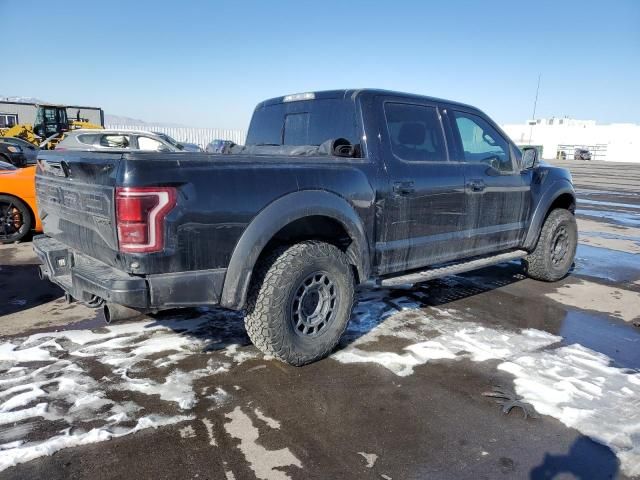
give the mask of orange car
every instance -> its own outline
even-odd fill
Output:
[[[35,175],[36,167],[17,168],[0,161],[0,243],[10,243],[20,240],[32,230],[38,231],[42,229],[37,209],[35,190]]]

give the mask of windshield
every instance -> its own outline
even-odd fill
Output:
[[[173,146],[178,148],[182,150],[183,146],[173,138],[170,136],[164,133],[156,132],[151,132],[153,133],[161,138]]]
[[[360,144],[354,101],[347,99],[318,99],[320,100],[301,101],[273,104],[260,107],[255,111],[250,125],[246,141],[246,145],[288,145],[292,146],[309,145],[317,146],[330,139],[345,138],[353,144]]]

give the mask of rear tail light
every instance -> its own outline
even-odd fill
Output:
[[[117,187],[116,192],[116,220],[120,252],[128,252],[147,253],[161,251],[164,247],[164,222],[166,215],[176,206],[176,189],[172,187]]]

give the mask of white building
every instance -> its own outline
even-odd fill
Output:
[[[573,152],[575,148],[586,148],[592,152],[593,159],[610,161],[629,162],[640,162],[640,125],[628,123],[598,124],[593,120],[581,120],[566,118],[552,118],[531,120],[524,124],[503,125],[502,127],[516,144],[543,145],[543,158],[548,159],[556,158],[560,151],[565,152],[567,159],[573,158]]]

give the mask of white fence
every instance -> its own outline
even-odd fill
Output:
[[[217,139],[230,140],[238,144],[244,144],[246,136],[246,132],[242,130],[186,127],[173,127],[155,126],[150,124],[138,125],[125,125],[109,124],[104,127],[108,129],[125,130],[152,131],[165,133],[180,142],[194,143],[200,146],[204,149],[208,143]]]

